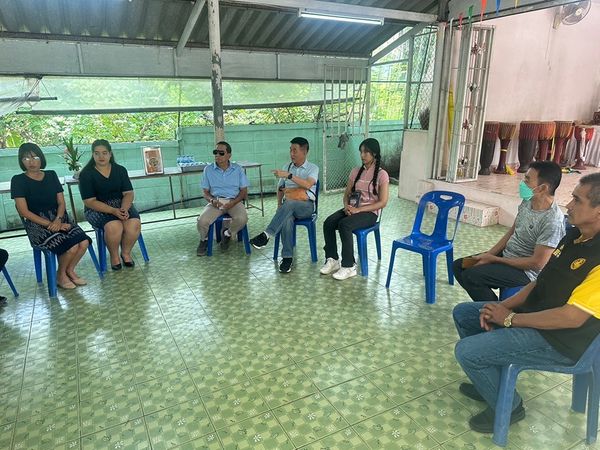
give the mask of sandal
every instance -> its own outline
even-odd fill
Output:
[[[111,269],[114,271],[118,271],[122,269],[122,267],[121,263],[117,263],[119,264],[111,265]]]

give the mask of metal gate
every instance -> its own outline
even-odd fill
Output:
[[[348,174],[348,168],[355,164],[355,152],[348,151],[353,137],[358,136],[363,137],[367,131],[367,122],[365,107],[368,94],[368,69],[364,67],[351,67],[325,66],[324,85],[324,99],[321,112],[323,144],[323,188],[325,192],[343,189],[346,185]]]

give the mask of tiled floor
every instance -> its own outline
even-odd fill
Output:
[[[137,268],[109,274],[100,282],[87,256],[81,268],[90,285],[73,291],[59,291],[59,299],[49,300],[45,286],[35,284],[31,252],[24,237],[0,242],[12,253],[7,267],[21,293],[0,314],[0,449],[58,448],[63,449],[214,449],[225,448],[250,449],[476,449],[493,447],[490,436],[470,433],[466,420],[482,406],[460,395],[457,389],[464,376],[454,360],[453,348],[457,338],[450,315],[453,305],[466,299],[461,287],[447,285],[440,257],[437,304],[425,305],[420,257],[399,251],[390,291],[384,288],[391,240],[409,232],[417,206],[394,197],[382,218],[383,262],[377,263],[373,241],[370,245],[370,275],[340,282],[318,274],[319,265],[310,263],[305,231],[300,231],[294,272],[281,276],[271,259],[272,245],[247,257],[241,245],[233,245],[225,254],[218,249],[213,257],[196,258],[197,237],[193,218],[143,227],[151,262],[145,266],[136,248]],[[570,383],[565,376],[529,373],[521,377],[519,386],[526,400],[527,418],[509,431],[510,449],[584,449],[585,417],[569,411]],[[456,257],[489,247],[506,230],[502,227],[478,228],[462,224],[456,242]],[[321,196],[321,221],[340,204],[340,194]],[[251,211],[250,234],[263,229],[275,206],[271,198],[266,219]],[[0,292],[10,294],[3,280]]]

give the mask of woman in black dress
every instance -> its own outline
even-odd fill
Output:
[[[139,236],[141,229],[140,215],[133,205],[134,197],[134,192],[126,169],[115,162],[110,143],[102,138],[92,143],[92,158],[80,173],[79,184],[80,191],[85,207],[86,220],[95,228],[103,228],[105,240],[110,256],[111,268],[119,271],[122,267],[121,260],[126,267],[135,267],[131,255],[131,250]]]
[[[80,227],[70,220],[66,212],[63,189],[57,175],[54,171],[44,171],[46,160],[41,150],[36,144],[26,143],[20,146],[18,154],[19,164],[24,173],[14,176],[11,181],[11,196],[15,201],[17,211],[23,219],[25,229],[32,246],[51,251],[58,256],[57,285],[62,288],[72,289],[79,285],[87,284],[85,280],[77,275],[75,268],[86,251],[91,240]]]

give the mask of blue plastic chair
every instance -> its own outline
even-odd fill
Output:
[[[14,285],[7,269],[4,267],[3,269],[2,267],[2,272],[5,278],[15,297],[17,297],[20,295],[19,294]]]
[[[380,226],[380,222],[381,214],[377,221],[373,226],[354,230],[353,233],[357,239],[357,245],[360,264],[361,272],[361,276],[368,276],[368,265],[367,242],[367,237],[369,233],[373,232],[374,234],[378,259],[380,262],[381,258],[381,249]]]
[[[596,441],[598,425],[598,415],[600,399],[600,334],[594,340],[576,364],[571,366],[531,365],[519,365],[513,364],[503,367],[500,381],[500,385],[495,412],[493,442],[502,447],[506,446],[517,377],[521,371],[528,370],[573,374],[572,397],[571,408],[576,412],[585,413],[587,400],[587,423],[586,442],[589,446]]]
[[[449,191],[431,191],[421,196],[412,231],[410,235],[393,241],[391,256],[385,288],[389,288],[395,259],[396,249],[401,248],[421,254],[423,261],[423,271],[425,278],[426,302],[430,304],[435,303],[436,262],[438,253],[446,252],[449,285],[453,285],[454,281],[452,265],[453,261],[453,242],[458,226],[460,217],[466,198],[461,194]],[[430,236],[420,231],[426,207],[429,202],[435,204],[438,209],[434,230]],[[450,210],[454,207],[458,208],[454,230],[451,236],[447,237],[447,230]]]
[[[519,286],[515,287],[506,287],[500,288],[500,292],[499,299],[501,301],[511,297],[517,293],[525,287],[523,286]]]
[[[215,228],[216,230],[216,238],[217,242],[221,242],[221,232],[224,219],[231,218],[229,214],[224,214],[218,217],[209,227],[208,234],[207,256],[212,256],[213,250],[213,237],[215,234]],[[237,233],[237,238],[238,242],[243,240],[246,254],[251,254],[251,250],[249,240],[249,236],[248,232],[247,225],[243,225],[245,226]]]
[[[36,279],[38,283],[42,283],[42,260],[41,255],[44,254],[48,291],[50,297],[57,297],[57,280],[56,276],[57,270],[57,258],[56,254],[48,250],[41,249],[37,247],[33,247],[33,251],[34,263],[36,275]],[[103,278],[102,270],[92,245],[88,245],[88,252],[101,279]]]
[[[96,242],[98,251],[101,270],[103,272],[107,272],[107,259],[106,254],[107,250],[106,245],[104,238],[104,232],[103,228],[94,228],[96,236]],[[140,234],[137,241],[144,260],[146,263],[149,262],[149,258],[143,237],[141,233]]]
[[[316,187],[316,192],[314,206],[314,211],[311,217],[303,219],[295,219],[293,233],[293,245],[296,246],[296,230],[298,226],[303,226],[307,228],[310,250],[312,263],[316,263],[318,259],[317,257],[316,236],[316,223],[318,215],[318,210],[319,188],[320,184],[317,180]],[[280,240],[280,233],[277,233],[275,237],[273,260],[277,260],[278,256]]]

